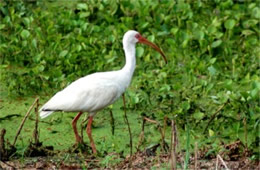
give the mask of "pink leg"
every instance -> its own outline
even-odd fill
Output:
[[[90,141],[93,153],[96,154],[97,153],[93,138],[92,139],[92,134],[91,127],[93,119],[93,116],[90,116],[88,121],[87,128],[86,130]]]
[[[77,122],[80,117],[81,116],[83,112],[79,112],[75,118],[73,119],[72,124],[72,125],[74,132],[76,140],[76,144],[81,143],[83,143],[82,139],[79,135],[77,129]]]

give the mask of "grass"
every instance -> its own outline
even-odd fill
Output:
[[[129,141],[129,136],[127,126],[124,121],[123,103],[121,99],[112,106],[101,111],[95,116],[92,128],[92,134],[96,144],[99,155],[95,160],[98,160],[101,167],[110,167],[122,161],[122,156],[125,157],[130,154]],[[84,168],[84,159],[69,153],[65,151],[70,150],[75,142],[73,131],[71,126],[71,122],[76,114],[77,113],[68,113],[56,112],[45,119],[41,119],[39,124],[40,140],[44,146],[53,146],[55,151],[61,151],[62,154],[55,155],[54,159],[58,162],[68,162],[77,160],[80,165]],[[17,98],[16,99],[7,97],[3,88],[2,87],[0,98],[0,129],[5,128],[7,131],[5,139],[12,143],[18,128],[24,116],[36,97],[36,96]],[[218,153],[221,147],[219,142],[224,139],[220,137],[210,136],[205,141],[201,133],[190,128],[190,124],[186,124],[184,128],[179,127],[178,132],[179,144],[177,152],[181,154],[184,159],[184,164],[179,162],[178,165],[181,168],[188,169],[190,165],[190,158],[192,155],[194,142],[198,142],[199,146],[203,146],[209,149],[207,155],[214,153]],[[12,158],[18,158],[20,162],[24,162],[28,159],[23,156],[29,144],[32,139],[32,135],[34,128],[35,113],[32,111],[21,132],[16,144],[17,152],[20,156]],[[133,139],[133,152],[136,153],[136,147],[139,142],[139,135],[141,131],[142,121],[142,117],[138,110],[132,109],[128,109],[127,114],[132,131]],[[158,129],[155,124],[146,122],[144,135],[145,139],[144,142],[140,149],[144,150],[157,144],[160,143],[161,137]],[[111,129],[109,109],[112,109],[115,121],[115,134],[113,137]],[[170,126],[166,127],[165,141],[170,145]],[[40,97],[40,105],[43,105],[51,96],[51,95]],[[89,141],[84,129],[83,134],[85,142],[89,145]],[[219,141],[217,146],[215,142],[210,148],[207,143],[214,140]],[[78,122],[78,128],[80,132],[80,123],[85,119],[83,115]],[[157,149],[156,156],[160,155],[161,151]],[[170,167],[167,163],[165,165],[161,165],[161,167]],[[154,166],[159,163],[154,162]]]
[[[123,104],[121,100],[120,100],[114,104],[112,109],[115,120],[115,134],[113,137],[111,130],[110,117],[108,109],[101,111],[95,116],[92,131],[93,137],[97,146],[97,150],[102,153],[108,153],[112,152],[123,153],[123,155],[129,154],[129,144],[129,139],[127,127],[123,119],[123,112],[122,108]],[[76,113],[55,112],[55,113],[45,119],[41,119],[39,125],[40,137],[40,141],[42,141],[45,146],[53,146],[55,150],[68,150],[75,142],[73,131],[71,126],[71,122],[76,114]],[[5,138],[12,144],[18,128],[22,120],[28,109],[34,101],[35,97],[27,97],[14,100],[6,98],[1,100],[0,129],[4,127],[7,131]],[[18,138],[17,143],[18,152],[22,153],[27,146],[30,140],[32,140],[32,135],[34,128],[35,120],[35,113],[33,110],[25,123],[20,135]],[[141,124],[142,120],[140,115],[138,113],[127,110],[127,114],[129,119],[131,128],[133,132],[133,142],[135,147],[138,143],[138,137],[141,131]],[[146,139],[147,143],[157,143],[160,139],[159,134],[152,125],[148,125],[148,129],[146,126]],[[40,105],[44,104],[44,102],[48,100],[49,96],[40,97]],[[83,136],[84,141],[88,143],[88,139],[84,127]],[[83,115],[78,122],[78,128],[80,133],[80,125],[85,116]]]

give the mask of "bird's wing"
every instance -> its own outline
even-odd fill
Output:
[[[118,85],[111,80],[103,79],[93,79],[86,77],[78,80],[74,82],[63,90],[55,94],[41,109],[41,111],[81,111],[94,112],[99,110],[113,103],[121,94],[120,94]]]

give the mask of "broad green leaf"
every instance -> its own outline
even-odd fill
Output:
[[[136,53],[137,57],[141,57],[142,56],[144,52],[144,48],[142,47],[137,47],[136,49]]]
[[[219,39],[225,34],[221,32],[217,32],[214,34],[217,39]]]
[[[216,62],[216,58],[212,58],[211,60],[210,58],[210,63],[213,64]]]
[[[38,40],[34,39],[32,41],[32,45],[36,50],[37,48],[37,41]]]
[[[23,39],[27,39],[30,35],[30,32],[27,30],[26,29],[22,30],[22,32],[20,34]]]
[[[176,28],[173,28],[169,31],[174,35],[178,32],[179,28],[175,27]]]
[[[44,71],[44,68],[46,68],[42,65],[41,64],[38,68],[39,73],[40,72]]]
[[[236,21],[233,19],[228,19],[227,22],[226,20],[224,24],[226,29],[233,29],[234,25],[235,27]]]
[[[207,30],[209,33],[210,34],[215,34],[213,33],[217,32],[217,27],[213,25],[210,25]]]
[[[87,10],[88,8],[87,4],[85,3],[81,3],[77,4],[77,9],[83,10],[81,9]]]
[[[79,43],[76,47],[77,52],[80,52],[82,48],[82,47]]]
[[[148,25],[149,27],[149,22],[146,22],[142,24],[141,27],[143,29],[145,29]]]
[[[247,40],[246,42],[250,45],[256,45],[258,43],[258,39],[257,36],[250,36]]]
[[[259,19],[260,19],[260,8],[258,7],[256,7],[254,8],[253,9],[251,14],[254,18]]]
[[[23,42],[22,40],[22,45],[23,47],[27,47],[28,42],[29,41],[25,40]]]
[[[24,17],[24,22],[26,26],[29,26],[30,24],[30,19],[26,17],[25,19]]]
[[[109,38],[109,42],[110,40],[113,44],[114,43],[116,39],[114,35],[110,35]]]
[[[0,24],[0,30],[4,28],[5,28],[5,24]]]
[[[39,62],[41,58],[41,54],[37,54],[33,59],[34,59],[34,62],[38,63]]]
[[[211,45],[212,48],[215,48],[221,45],[222,41],[223,40],[218,40],[214,41]]]
[[[147,54],[144,58],[144,61],[149,62],[151,60],[150,55],[151,54]]]
[[[182,104],[182,109],[185,110],[189,110],[190,108],[190,103],[188,101],[184,101]]]
[[[68,51],[66,50],[64,50],[60,52],[59,57],[65,57],[68,53]]]
[[[211,137],[215,135],[213,134],[215,134],[213,130],[209,129],[209,136]]]
[[[254,88],[258,88],[256,89],[260,90],[260,82],[258,81],[253,81],[252,86]]]
[[[204,32],[200,30],[196,30],[198,31],[195,31],[194,35],[196,39],[201,40],[203,39],[205,34],[204,33]]]
[[[90,14],[90,12],[80,12],[80,18],[85,18],[89,16]]]
[[[200,112],[195,112],[193,115],[194,118],[198,120],[202,119],[204,117],[204,113]]]
[[[248,5],[248,9],[250,9],[250,10],[256,6],[256,3],[251,3]]]
[[[250,93],[251,97],[254,98],[259,97],[259,92],[260,90],[256,88],[250,91]]]
[[[212,66],[210,66],[209,68],[208,66],[208,70],[210,74],[210,75],[214,76],[216,74],[217,70]]]
[[[250,30],[244,30],[243,29],[242,34],[246,36],[256,33],[254,31]]]
[[[152,42],[154,42],[155,38],[155,36],[154,35],[150,35],[150,37],[149,35],[147,39]]]
[[[259,21],[255,19],[250,19],[243,21],[242,26],[243,24],[243,27],[247,28],[252,27],[259,23]]]

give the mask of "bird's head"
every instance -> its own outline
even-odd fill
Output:
[[[123,44],[133,44],[140,43],[145,44],[150,46],[160,53],[164,59],[167,64],[167,60],[164,54],[160,48],[158,46],[151,42],[146,39],[147,38],[142,37],[140,33],[136,31],[132,30],[127,31],[124,35],[123,40]]]

